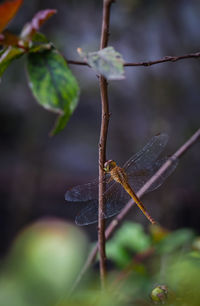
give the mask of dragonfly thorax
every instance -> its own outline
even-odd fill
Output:
[[[126,173],[122,167],[117,166],[116,162],[112,160],[107,160],[109,161],[105,162],[104,167],[105,172],[110,174],[111,178],[117,182],[123,185],[126,181],[127,183],[127,177]]]
[[[126,182],[128,182],[126,173],[123,168],[120,167],[116,165],[116,167],[111,170],[110,173],[112,179],[119,183],[123,185],[126,184],[128,183]]]

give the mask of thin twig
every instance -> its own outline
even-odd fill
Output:
[[[101,96],[102,112],[101,121],[101,127],[99,143],[99,203],[98,226],[98,243],[100,262],[100,273],[101,285],[103,289],[105,287],[106,271],[106,263],[105,240],[106,242],[105,235],[105,221],[103,217],[104,215],[104,200],[103,196],[105,187],[103,183],[104,175],[103,166],[106,160],[106,148],[107,136],[109,120],[109,107],[107,87],[107,82],[105,78],[101,75],[99,79],[100,88]],[[100,50],[106,47],[108,43],[109,34],[110,12],[111,4],[115,1],[111,0],[103,0],[103,9],[102,30],[101,35]]]
[[[137,194],[138,197],[142,197],[144,194],[153,184],[171,165],[176,159],[181,157],[196,143],[199,138],[200,140],[200,128],[172,155],[161,167],[139,191]],[[111,235],[119,224],[127,214],[131,208],[132,208],[134,203],[131,199],[125,206],[115,219],[113,219],[109,225],[106,230],[105,237],[106,235],[106,240],[110,238]],[[83,267],[73,288],[74,289],[78,284],[89,267],[94,261],[96,257],[98,250],[98,244],[95,245],[88,257],[88,259]]]
[[[98,226],[98,241],[99,247],[100,269],[100,275],[102,287],[104,287],[105,280],[106,276],[106,263],[105,240],[106,242],[105,235],[105,221],[103,217],[104,215],[105,208],[103,195],[104,193],[105,187],[103,183],[104,176],[104,172],[102,168],[105,162],[106,158],[106,147],[107,135],[109,119],[109,109],[107,89],[107,83],[105,79],[101,75],[100,78],[100,86],[102,106],[102,111],[101,128],[99,144],[99,203]]]
[[[139,66],[143,66],[148,67],[154,65],[163,63],[168,62],[174,62],[185,59],[196,58],[200,58],[200,52],[195,52],[197,53],[192,53],[179,56],[166,56],[160,59],[153,61],[134,62],[124,62],[124,67],[131,67],[135,66],[135,67]],[[83,61],[67,60],[66,58],[66,60],[68,64],[81,65],[90,67],[87,62]]]
[[[151,66],[153,65],[162,63],[167,62],[177,62],[175,61],[191,58],[199,58],[200,56],[200,52],[196,52],[198,53],[193,53],[187,54],[180,56],[165,56],[165,57],[158,60],[152,61],[143,62],[133,63],[124,63],[124,66]]]
[[[90,67],[88,63],[84,61],[69,60],[66,58],[65,57],[65,61],[69,64],[76,65],[86,66]]]

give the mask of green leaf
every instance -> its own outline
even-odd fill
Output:
[[[52,44],[50,43],[43,43],[41,44],[36,44],[31,47],[30,47],[28,52],[31,53],[36,53],[41,52],[47,50],[51,50],[52,48]]]
[[[50,133],[51,136],[55,135],[65,128],[66,125],[69,120],[71,115],[70,112],[66,112],[64,115],[60,115],[57,119],[55,123],[55,125],[51,132]]]
[[[84,53],[79,47],[78,52],[82,58],[83,57],[87,62],[95,71],[97,74],[101,74],[109,80],[118,80],[123,79],[125,78],[124,73],[124,69],[123,65],[124,61],[121,54],[116,51],[115,51],[113,47],[108,47],[103,49],[96,52],[94,52]]]
[[[122,267],[128,264],[131,260],[131,256],[124,247],[120,246],[115,240],[115,239],[110,240],[112,241],[107,242],[106,246],[106,250],[107,258],[111,260],[120,267]]]
[[[143,228],[140,224],[129,222],[124,223],[122,226],[111,240],[107,242],[106,247],[106,251],[108,258],[114,261],[117,265],[121,267],[124,266],[129,263],[132,257],[130,253],[130,251],[138,253],[147,250],[151,245],[151,240],[149,236],[144,232]]]
[[[53,49],[53,44],[47,39],[45,35],[39,32],[36,32],[33,36],[31,41],[30,44],[28,52],[31,53],[31,52],[35,53],[40,52],[47,50]]]
[[[16,47],[11,46],[3,50],[2,51],[0,54],[0,77],[1,77],[6,69],[12,61],[20,57],[25,53],[24,50],[21,49]]]
[[[200,284],[200,260],[197,258],[191,258],[184,254],[179,253],[170,260],[167,265],[165,271],[166,283],[169,284],[173,291],[176,292],[177,302],[175,305],[184,305],[197,306],[199,305],[200,297],[199,282]],[[179,297],[179,302],[177,301]]]
[[[49,43],[49,41],[43,33],[37,32],[33,35],[32,40],[32,42],[41,43]]]
[[[76,107],[78,102],[79,92],[79,87],[76,79],[67,65],[65,60],[61,54],[57,50],[53,49],[51,50],[35,53],[30,53],[28,56],[28,60],[27,64],[29,79],[30,80],[29,85],[35,97],[41,106],[48,110],[55,112],[61,115],[52,134],[56,134],[57,133],[64,128],[66,124],[73,112]]]
[[[126,222],[120,229],[115,236],[115,241],[119,244],[123,246],[127,247],[135,252],[140,252],[144,251],[150,247],[151,245],[151,240],[149,236],[145,233],[143,228],[141,224],[139,224],[131,222]]]
[[[181,229],[174,232],[173,232],[167,236],[157,244],[157,247],[158,253],[163,254],[171,253],[178,250],[178,249],[183,248],[188,246],[188,244],[191,244],[194,237],[195,236],[193,231],[190,229]]]

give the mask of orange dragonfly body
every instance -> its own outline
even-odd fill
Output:
[[[106,162],[104,166],[104,170],[106,173],[110,173],[111,179],[122,185],[125,190],[130,196],[134,201],[143,213],[152,224],[154,224],[156,223],[154,219],[150,216],[143,204],[132,189],[128,181],[127,175],[123,168],[117,166],[116,162],[112,160],[110,160]]]
[[[162,165],[168,158],[166,157],[159,159],[158,158],[166,145],[169,137],[163,133],[153,137],[144,147],[144,148],[134,155],[121,167],[117,166],[116,162],[112,160],[107,161],[104,166],[104,168],[106,175],[104,182],[105,189],[104,196],[105,209],[104,214],[104,218],[109,218],[119,213],[130,199],[131,197],[151,223],[155,223],[154,219],[150,216],[142,203],[136,194],[138,191],[152,176]],[[76,186],[66,192],[65,199],[69,202],[83,202],[84,207],[76,217],[75,222],[79,225],[86,225],[98,222],[98,188],[99,184],[98,179],[83,185]],[[178,161],[177,159],[159,179],[146,191],[146,193],[154,190],[161,186],[165,180],[176,168]]]

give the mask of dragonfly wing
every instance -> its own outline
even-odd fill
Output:
[[[108,218],[113,216],[119,213],[124,207],[126,203],[130,200],[130,196],[129,195],[119,183],[115,183],[105,195],[106,206],[105,213],[105,218]]]
[[[163,133],[153,137],[141,150],[134,155],[125,163],[123,167],[127,174],[128,174],[136,170],[149,168],[153,162],[157,159],[163,150],[166,145],[168,141],[168,135],[164,133]]]
[[[89,201],[94,199],[98,199],[98,193],[99,179],[97,178],[91,182],[81,185],[76,186],[68,190],[67,191],[65,194],[65,200],[71,202],[82,202]],[[104,181],[106,184],[106,185],[108,189],[110,185],[109,181],[109,177],[105,177]]]
[[[97,179],[92,182],[85,184],[76,186],[68,190],[67,191],[65,194],[65,200],[70,201],[71,203],[71,201],[75,202],[92,200],[93,199],[98,198],[98,179]]]
[[[80,212],[76,217],[75,219],[75,223],[80,226],[92,224],[97,222],[98,220],[98,201],[97,199],[95,200],[89,201],[86,205]]]
[[[126,192],[121,186],[120,184],[113,182],[113,183],[107,190],[104,195],[105,205],[104,217],[105,219],[113,216],[119,213],[130,198],[130,197]],[[88,201],[88,202],[85,207],[81,210],[79,214],[77,215],[75,220],[76,224],[81,225],[81,226],[96,223],[98,220],[98,200],[91,200],[93,201]]]
[[[158,178],[156,182],[152,184],[146,192],[150,192],[160,187],[169,176],[173,173],[177,166],[179,161],[178,159],[174,160],[170,167],[160,176]],[[153,172],[152,175],[156,173],[160,168],[169,158],[168,156],[157,161],[156,162],[153,168]]]
[[[135,192],[137,192],[159,169],[168,159],[168,157],[164,157],[164,158],[158,160],[146,169],[138,170],[137,169],[133,170],[133,172],[128,175],[128,179],[129,183],[134,191]],[[178,164],[178,159],[174,161],[173,161],[172,165],[167,169],[163,175],[159,177],[155,183],[146,191],[146,193],[154,190],[160,187],[164,182],[172,173],[176,168]]]

